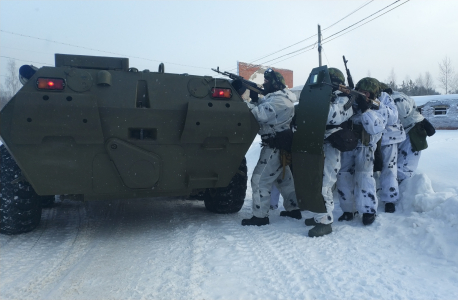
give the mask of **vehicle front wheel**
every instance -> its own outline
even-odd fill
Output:
[[[238,170],[227,187],[219,188],[211,188],[207,189],[204,195],[204,202],[206,209],[215,213],[226,214],[239,212],[243,205],[246,193],[247,185],[247,168],[246,159],[243,159],[240,165]]]
[[[42,210],[41,203],[39,197],[35,192],[31,185],[23,179],[21,179],[22,174],[20,169],[4,145],[0,145],[0,152],[1,156],[0,161],[1,168],[0,179],[0,233],[7,234],[16,234],[28,232],[36,228],[40,222]]]

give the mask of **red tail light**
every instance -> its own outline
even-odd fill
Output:
[[[55,90],[63,90],[65,86],[65,82],[64,79],[56,78],[38,78],[37,81],[37,87],[38,89]]]
[[[217,98],[231,98],[232,94],[232,93],[231,89],[221,88],[212,88],[211,93],[212,91],[212,97]]]

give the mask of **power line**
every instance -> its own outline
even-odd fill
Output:
[[[2,46],[2,48],[4,48],[16,50],[31,52],[45,54],[50,54],[49,52],[33,51],[35,50],[25,49],[17,48],[5,46]]]
[[[287,54],[285,54],[270,60],[262,63],[261,65],[265,64],[267,63],[278,59],[284,57],[298,52],[314,46],[317,43],[312,43],[314,44],[311,44],[307,46],[300,49],[294,51]]]
[[[337,24],[348,17],[361,9],[369,4],[375,0],[372,0],[367,3],[363,5],[349,14],[339,20],[331,25],[323,29],[322,31],[324,31],[328,29]]]
[[[330,63],[325,52],[324,48],[323,47],[323,52],[325,56],[328,63],[329,66],[330,64]]]
[[[350,28],[373,16],[398,2],[402,0],[398,0],[381,9],[365,18],[335,33],[324,39],[322,44],[329,42],[362,26],[382,16],[400,6],[410,1],[408,0],[395,7],[372,19],[356,27],[349,31],[345,31]],[[286,56],[290,56],[287,58],[280,61],[273,63],[274,64],[281,62],[299,55],[309,51],[313,49],[312,47],[317,43],[314,43],[299,49],[264,62],[254,66],[261,66],[265,64],[279,59]],[[125,56],[127,55],[112,52],[99,50],[55,41],[51,40],[34,37],[16,33],[3,30],[0,30],[2,32],[20,36],[32,38],[65,45],[75,47],[117,55]],[[289,46],[258,59],[251,62],[254,62],[270,56],[277,53],[296,45],[309,39],[317,35],[316,34]],[[333,26],[369,4],[375,0],[372,0],[357,9],[343,18],[327,27],[324,29],[327,29]],[[183,66],[205,69],[209,69],[206,68],[167,62],[166,63]],[[154,60],[140,57],[131,56],[132,58],[136,58],[151,61],[159,62],[158,60]],[[340,33],[345,32],[330,40],[327,39]],[[8,58],[15,59],[10,57],[0,56]],[[291,56],[290,55],[297,53],[295,55]],[[42,64],[47,65],[49,64],[39,63]],[[20,60],[23,61],[28,61],[26,60]]]
[[[307,38],[296,43],[281,49],[277,51],[262,57],[251,62],[250,63],[250,64],[254,62],[258,61],[262,59],[270,56],[277,53],[294,46],[307,40],[312,38],[313,37],[317,35],[318,34],[315,34]],[[295,52],[302,50],[303,50],[303,48],[296,51]],[[292,53],[294,53],[293,51]]]
[[[376,17],[354,28],[348,31],[341,34],[342,35],[337,36],[330,40],[323,43],[324,44],[329,42],[333,40],[350,32],[372,21],[395,9],[400,6],[410,1],[411,0],[408,0],[391,9]],[[325,39],[327,40],[329,37]]]
[[[381,9],[367,17],[349,26],[344,29],[337,32],[331,35],[325,39],[323,39],[323,41],[328,40],[330,37],[342,32],[363,21],[393,5],[402,0],[398,0]],[[376,19],[404,4],[411,0],[408,0],[393,8],[374,18],[366,22],[355,28],[340,35],[338,37],[343,35],[356,29]],[[287,56],[300,51],[308,48],[316,44],[317,43],[310,45],[300,49],[292,52],[288,54],[283,55],[265,62],[261,63],[256,66],[262,66],[262,65],[267,63],[278,59],[282,57]],[[313,49],[308,49],[310,50],[303,51],[293,56],[292,56],[280,61],[283,61],[309,51]],[[322,44],[324,44],[333,40],[332,38],[331,40],[330,40],[326,42],[322,42]],[[278,62],[274,62],[276,63],[280,62],[279,60]]]
[[[318,35],[314,34],[304,39],[286,47],[264,56],[258,59],[252,61],[248,64],[251,64],[255,62],[265,58],[273,55],[287,49],[299,44],[312,38]],[[370,0],[370,1],[363,5],[344,17],[324,29],[323,30],[323,31],[335,25],[353,14],[369,4],[375,0]],[[305,49],[310,46],[311,45],[304,47],[295,51],[289,54],[294,53]]]
[[[27,62],[41,64],[41,65],[54,66],[51,64],[41,62],[37,62],[28,60],[19,59],[12,57],[0,55],[0,57],[11,59],[19,61],[23,61]]]
[[[330,38],[331,37],[338,34],[339,33],[344,31],[361,22],[367,19],[391,6],[400,1],[402,0],[396,0],[396,1],[381,9],[365,18],[337,32],[331,35],[325,39],[323,39],[323,41]]]
[[[282,60],[272,63],[271,65],[278,64],[276,63],[282,62],[289,59],[304,53],[310,51],[314,49],[315,48],[312,48],[301,52],[297,54]]]
[[[154,60],[146,58],[127,55],[108,51],[100,50],[92,48],[66,43],[56,41],[37,37],[26,35],[8,31],[2,30],[0,30],[2,32],[14,35],[30,38],[45,41],[63,45],[68,46],[94,51],[111,54],[119,56],[134,58],[150,61],[157,62],[163,62],[169,64],[181,66],[197,68],[204,69],[208,70],[209,68],[205,67],[201,67],[189,65],[175,63],[164,61]]]

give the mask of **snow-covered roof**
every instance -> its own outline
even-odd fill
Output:
[[[422,106],[431,101],[436,101],[453,100],[458,101],[458,94],[447,94],[445,95],[438,95],[418,96],[411,96],[412,99],[414,99],[417,106]]]

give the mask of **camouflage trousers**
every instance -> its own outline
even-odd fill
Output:
[[[413,151],[409,136],[407,136],[405,140],[398,144],[398,148],[397,171],[397,178],[399,183],[403,181],[404,179],[412,177],[418,166],[419,160],[421,155],[421,151]]]
[[[375,147],[366,146],[354,148],[354,150],[341,153],[341,168],[337,176],[337,181],[336,185],[340,204],[343,212],[354,212],[355,210],[362,214],[363,213],[376,213],[377,209],[378,201],[376,193],[376,185],[373,173],[373,166]]]
[[[276,209],[278,208],[280,193],[280,191],[276,188],[275,183],[272,187],[271,191],[270,202],[270,209]]]
[[[383,162],[383,167],[379,178],[380,188],[379,186],[380,194],[380,200],[384,202],[391,202],[393,203],[399,201],[399,193],[397,177],[397,171],[398,149],[398,144],[390,144],[388,145],[382,145],[381,150]]]
[[[329,143],[325,142],[323,145],[324,154],[325,156],[323,174],[322,190],[322,194],[325,204],[326,209],[326,213],[318,213],[314,215],[315,222],[325,224],[329,224],[333,223],[333,216],[334,204],[333,193],[332,189],[337,180],[337,173],[341,167],[341,152],[335,148]]]
[[[289,166],[286,167],[284,179],[282,176],[282,168],[280,160],[280,150],[264,146],[261,151],[259,160],[255,168],[251,179],[252,195],[253,204],[252,205],[253,215],[259,218],[267,217],[269,212],[272,186],[274,183],[279,190],[284,200],[283,205],[287,211],[298,209],[297,200],[294,185],[294,180]]]

